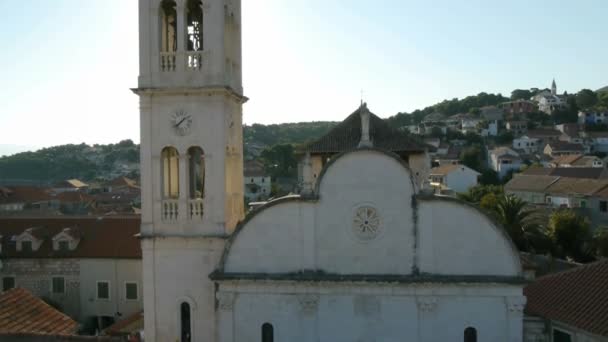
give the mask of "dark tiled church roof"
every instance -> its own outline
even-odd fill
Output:
[[[366,104],[364,104],[324,136],[316,141],[307,144],[301,148],[302,152],[319,153],[338,153],[355,149],[357,148],[361,140],[362,129],[361,116],[361,111],[368,111]],[[407,134],[391,128],[383,119],[370,112],[370,137],[374,147],[394,152],[421,152],[430,147],[418,141]]]

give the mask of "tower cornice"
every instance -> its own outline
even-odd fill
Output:
[[[241,104],[246,103],[249,99],[249,98],[239,93],[230,87],[222,86],[205,86],[201,87],[171,87],[151,88],[153,87],[135,88],[130,89],[139,96],[146,95],[159,95],[164,96],[187,95],[226,95],[231,97]]]

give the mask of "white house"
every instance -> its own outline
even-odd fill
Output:
[[[276,199],[244,216],[242,133],[242,104],[246,101],[241,84],[241,1],[210,0],[183,6],[185,1],[172,1],[140,0],[140,76],[137,90],[141,103],[141,185],[142,195],[141,240],[143,263],[145,338],[147,342],[184,341],[226,342],[323,341],[477,341],[477,337],[490,341],[522,342],[524,297],[522,292],[524,281],[518,252],[506,232],[484,213],[458,200],[420,194],[420,184],[428,178],[429,160],[425,148],[404,134],[397,134],[363,104],[336,129],[307,148],[305,159],[301,194]]]
[[[510,172],[516,172],[520,170],[523,166],[523,162],[518,153],[511,149],[507,147],[498,147],[488,152],[488,157],[489,167],[498,173],[499,177],[503,178]]]
[[[265,172],[263,164],[257,161],[252,160],[244,162],[244,192],[245,198],[249,201],[259,201],[268,199],[270,197],[272,186],[271,177]]]
[[[460,193],[468,191],[472,187],[476,186],[478,183],[478,177],[482,174],[464,165],[447,164],[431,169],[429,178],[431,186],[437,189],[441,192],[453,192]]]
[[[538,152],[539,148],[540,148],[539,143],[539,139],[529,137],[524,135],[520,137],[513,140],[513,148],[519,150],[520,150],[527,154]]]

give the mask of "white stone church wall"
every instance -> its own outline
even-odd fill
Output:
[[[223,286],[220,296],[220,322],[219,341],[226,342],[256,341],[260,339],[262,324],[269,323],[273,325],[275,341],[300,341],[331,342],[404,341],[423,342],[462,341],[465,328],[471,327],[477,330],[479,341],[521,341],[522,332],[521,319],[523,305],[518,306],[518,310],[512,310],[512,301],[521,301],[519,287],[480,285],[476,286],[456,285],[435,286],[421,285],[384,286],[375,284],[326,284],[319,286],[312,284],[295,286],[255,283]],[[222,292],[232,290],[237,292]]]

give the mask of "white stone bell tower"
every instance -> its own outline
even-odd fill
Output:
[[[214,287],[208,276],[215,268],[221,256],[226,236],[231,233],[244,214],[243,186],[242,105],[246,100],[243,94],[241,65],[241,0],[139,0],[140,72],[136,93],[140,98],[141,142],[141,192],[142,196],[141,235],[143,258],[145,341],[216,341]]]

